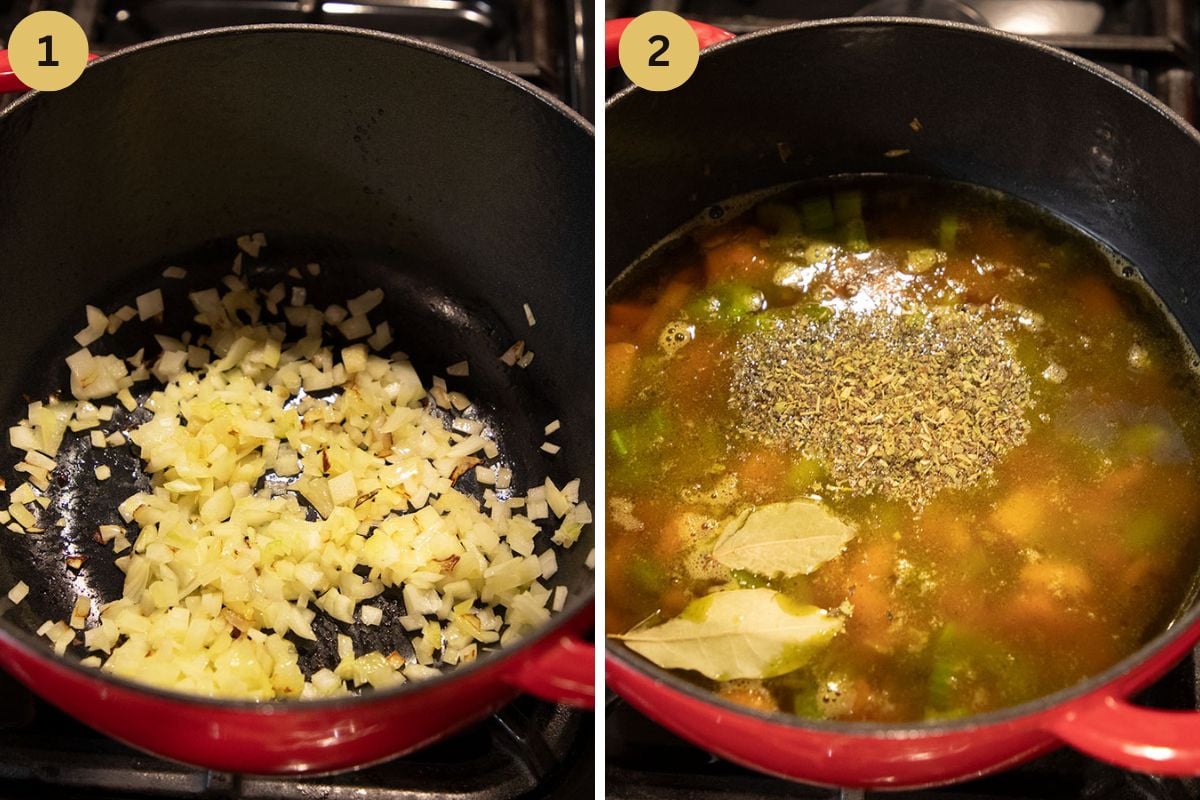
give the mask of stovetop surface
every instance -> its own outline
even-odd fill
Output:
[[[842,791],[793,783],[765,776],[722,760],[695,747],[654,723],[611,694],[606,707],[606,779],[608,800],[743,800],[777,798],[801,798],[805,800],[852,800],[871,796],[887,800],[1192,800],[1200,799],[1200,779],[1165,778],[1125,771],[1064,748],[1026,764],[980,779],[941,788],[899,792]],[[1200,709],[1200,647],[1187,659],[1135,700],[1150,707],[1179,710]]]
[[[939,18],[990,26],[1036,38],[1094,60],[1153,94],[1194,124],[1197,120],[1197,52],[1200,41],[1200,5],[1192,0],[804,0],[606,0],[606,18],[633,16],[648,10],[667,10],[739,33],[795,22],[861,15],[893,15]],[[1125,771],[1065,749],[996,775],[944,788],[898,793],[839,791],[776,780],[718,759],[651,722],[620,699],[610,696],[606,711],[606,785],[610,800],[749,800],[753,798],[798,798],[826,800],[880,796],[897,800],[934,797],[940,800],[1126,800],[1197,800],[1200,796],[1200,779],[1168,779]],[[1137,699],[1142,704],[1175,710],[1200,709],[1200,649]],[[614,70],[608,77],[606,89],[610,95],[625,84]]]
[[[134,800],[138,798],[204,798],[208,800],[281,800],[285,798],[321,798],[325,800],[419,800],[561,800],[592,796],[595,779],[593,715],[524,696],[484,721],[448,739],[409,756],[353,772],[313,777],[254,777],[212,772],[165,761],[132,749],[90,729],[37,698],[0,671],[0,797],[4,800],[76,800]]]
[[[70,15],[85,29],[92,52],[103,55],[130,45],[170,35],[210,28],[265,23],[299,23],[343,25],[409,36],[440,45],[483,59],[553,94],[586,117],[593,120],[593,48],[589,46],[594,10],[592,0],[363,0],[359,2],[338,2],[334,0],[0,0],[0,47],[19,19],[36,10],[56,10]],[[0,94],[0,108],[9,100]]]

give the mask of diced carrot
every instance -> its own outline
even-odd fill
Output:
[[[766,449],[757,449],[752,451],[745,457],[737,468],[739,487],[744,491],[760,498],[778,488],[789,465],[786,459],[778,452]]]
[[[658,338],[666,324],[674,319],[687,300],[694,288],[691,283],[677,279],[672,281],[662,290],[653,307],[638,329],[638,343],[644,345],[652,345],[657,342]]]
[[[1060,560],[1043,560],[1026,563],[1020,570],[1020,582],[1035,591],[1047,592],[1058,600],[1075,599],[1090,592],[1092,587],[1091,580],[1083,568],[1077,564]]]
[[[780,708],[774,698],[760,681],[736,680],[723,683],[719,686],[717,692],[719,696],[734,703],[753,709],[770,712],[776,711]]]
[[[756,277],[766,266],[766,260],[763,255],[759,243],[766,234],[760,229],[751,226],[735,238],[710,249],[705,257],[705,271],[707,279],[710,284],[733,279]]]
[[[1029,487],[1020,487],[1001,500],[989,518],[993,526],[1002,533],[1020,542],[1029,542],[1035,535],[1043,524],[1046,510],[1046,498],[1036,489]]]
[[[607,409],[618,408],[628,402],[633,390],[634,369],[637,356],[637,346],[626,342],[605,345],[605,405]]]
[[[1094,320],[1099,320],[1115,317],[1120,311],[1120,302],[1114,291],[1105,280],[1096,276],[1088,276],[1076,282],[1075,293],[1085,313]]]
[[[628,302],[620,302],[608,305],[606,309],[606,320],[607,324],[628,329],[632,334],[641,326],[652,311],[653,306],[648,304]]]

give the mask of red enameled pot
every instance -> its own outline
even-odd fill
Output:
[[[96,60],[74,85],[54,93],[28,93],[0,113],[0,269],[5,313],[0,316],[0,419],[19,420],[28,402],[66,384],[65,366],[86,303],[116,309],[153,285],[167,298],[163,320],[125,326],[116,338],[177,335],[192,315],[185,293],[214,285],[230,268],[236,235],[263,230],[270,239],[262,257],[244,263],[246,280],[282,279],[286,266],[320,261],[319,275],[302,276],[310,303],[338,303],[376,286],[387,292],[378,314],[425,377],[469,358],[472,374],[458,379],[514,469],[514,488],[581,479],[581,496],[592,500],[594,457],[593,332],[590,311],[594,302],[594,141],[590,125],[549,95],[472,57],[400,37],[331,26],[247,26],[160,39]],[[435,678],[356,696],[311,702],[233,702],[192,697],[147,688],[80,665],[81,647],[58,657],[36,632],[42,621],[67,619],[77,595],[105,602],[121,596],[123,579],[111,551],[93,538],[97,525],[121,522],[115,508],[134,491],[138,461],[130,456],[102,483],[74,456],[57,466],[51,482],[52,509],[63,522],[27,536],[0,530],[0,665],[48,701],[106,734],[159,755],[225,772],[260,773],[343,770],[409,752],[483,717],[523,692],[586,707],[593,702],[594,653],[584,636],[593,623],[592,525],[572,548],[558,548],[554,584],[569,589],[564,609],[523,640]],[[326,624],[318,642],[300,649],[301,664],[329,667],[336,632],[351,636],[360,652],[404,645],[399,601],[392,591],[376,599],[386,610],[382,626]],[[528,369],[507,369],[496,357],[520,337],[538,354]],[[20,454],[0,439],[0,478],[15,488]],[[541,452],[546,422],[559,418],[558,454]],[[163,283],[161,270],[172,263],[188,266],[187,279]],[[31,590],[16,607],[4,595],[20,580]],[[87,557],[77,570],[63,564],[67,551]],[[522,303],[537,311],[537,328],[529,327]]]
[[[841,174],[891,173],[930,176],[993,188],[1043,207],[1112,247],[1136,265],[1193,342],[1200,341],[1200,307],[1188,300],[1200,293],[1196,255],[1200,250],[1200,135],[1160,102],[1094,64],[1050,47],[983,28],[898,18],[855,18],[789,26],[724,41],[702,52],[694,76],[678,90],[657,93],[630,87],[610,99],[606,111],[606,277],[610,283],[663,237],[711,206],[757,190]],[[1200,774],[1200,714],[1137,708],[1126,699],[1165,673],[1200,639],[1200,608],[1180,597],[1182,613],[1170,629],[1109,670],[1079,685],[1018,707],[955,721],[924,724],[877,724],[820,722],[750,710],[718,698],[658,668],[617,643],[607,645],[607,685],[646,715],[718,756],[782,777],[847,787],[903,787],[945,783],[1003,769],[1064,744],[1124,768],[1167,774]]]

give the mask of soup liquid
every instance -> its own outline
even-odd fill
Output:
[[[1112,665],[1166,629],[1191,598],[1200,529],[1197,454],[1200,401],[1193,354],[1131,268],[1114,269],[1112,258],[1084,236],[1012,200],[962,186],[883,179],[788,191],[741,213],[688,231],[629,272],[610,291],[606,324],[607,532],[607,631],[613,635],[676,617],[690,601],[719,589],[765,586],[824,609],[853,608],[842,630],[794,672],[763,680],[710,681],[694,671],[679,674],[738,703],[817,718],[869,721],[910,721],[961,716],[1011,706],[1069,686]],[[831,473],[828,459],[796,443],[755,435],[736,401],[737,345],[765,319],[800,316],[816,322],[867,313],[909,314],[916,323],[941,309],[962,309],[1002,329],[1029,387],[1028,404],[1010,409],[1027,433],[970,483],[954,482],[917,500],[892,491],[847,490],[847,476]],[[697,561],[696,542],[746,508],[813,497],[858,530],[843,552],[808,575],[768,578]]]

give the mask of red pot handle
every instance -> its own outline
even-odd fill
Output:
[[[595,692],[595,646],[574,634],[563,634],[560,638],[549,642],[538,651],[526,657],[511,671],[504,676],[508,682],[525,692],[547,700],[588,709],[594,708]]]
[[[1067,715],[1051,727],[1054,734],[1073,747],[1089,755],[1127,769],[1163,775],[1200,775],[1200,713],[1192,711],[1166,711],[1134,706],[1117,697],[1107,696]]]
[[[633,18],[621,18],[606,21],[605,28],[605,68],[610,69],[619,66],[619,42],[622,34],[631,22]],[[701,50],[723,41],[734,38],[734,34],[712,25],[689,20],[689,24],[696,33]]]
[[[12,71],[9,55],[7,50],[0,50],[0,94],[29,91],[29,87],[23,84]],[[95,54],[88,54],[88,60],[91,61],[99,57]]]

